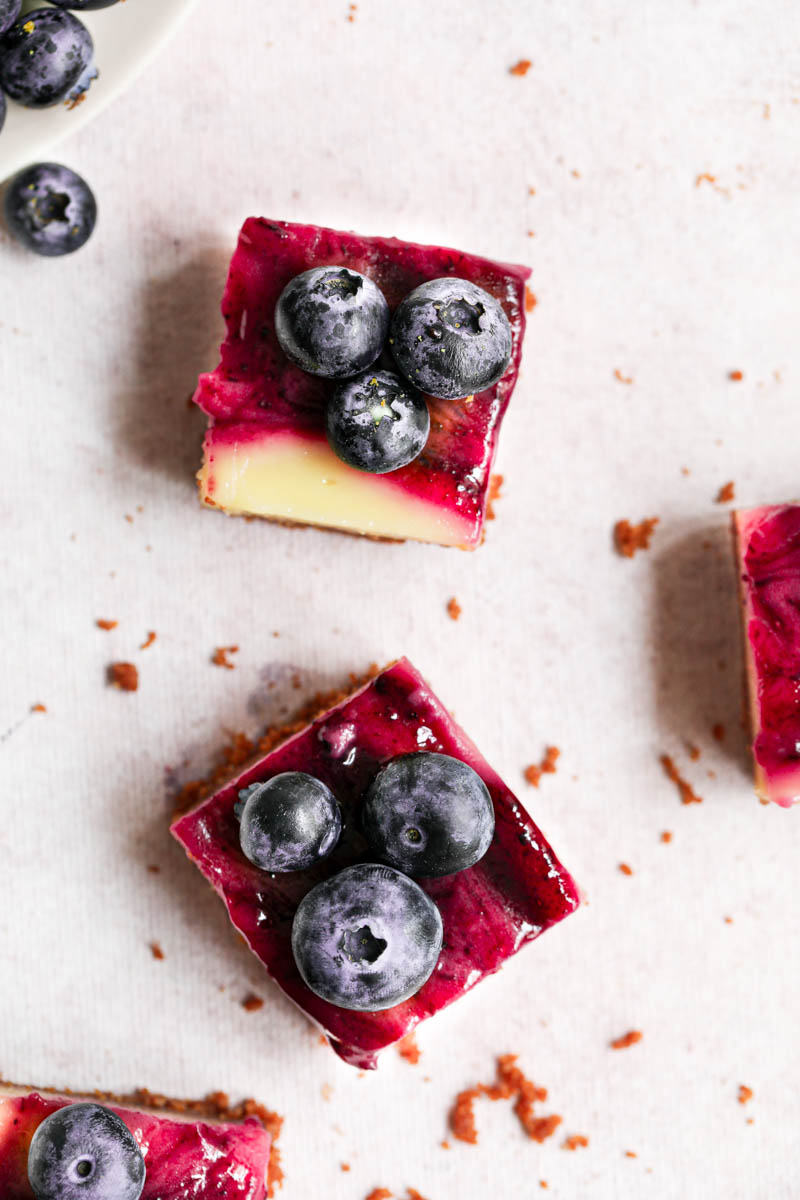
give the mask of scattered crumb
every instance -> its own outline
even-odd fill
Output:
[[[743,1105],[749,1102],[753,1097],[754,1093],[752,1089],[746,1085],[739,1085],[738,1094],[737,1098],[739,1103]]]
[[[211,660],[213,664],[228,669],[234,669],[235,664],[228,659],[229,654],[237,653],[239,650],[239,645],[232,645],[227,647],[217,647],[215,650]]]
[[[39,702],[37,702],[31,706],[31,712],[36,713],[46,713],[47,709],[45,705]]]
[[[340,1166],[341,1171],[345,1173],[350,1172],[351,1168],[350,1164],[343,1162]]]
[[[615,1039],[610,1044],[611,1048],[617,1050],[627,1048],[641,1041],[643,1037],[642,1031],[632,1030]]]
[[[733,924],[733,918],[729,916],[725,916],[724,918],[724,922],[728,924]]]
[[[685,805],[693,803],[702,803],[702,798],[695,793],[691,786],[680,774],[671,757],[667,755],[660,755],[660,761],[667,777],[674,783],[678,789],[681,798],[681,802]]]
[[[578,1148],[589,1146],[589,1140],[585,1135],[579,1134],[575,1134],[567,1137],[563,1143],[561,1148],[572,1151]]]
[[[118,621],[106,619],[96,619],[96,626],[102,630],[109,631],[115,629],[118,625]]]
[[[655,527],[659,522],[659,518],[647,518],[635,526],[626,520],[621,520],[616,523],[613,531],[615,547],[620,555],[631,559],[638,550],[648,549]]]
[[[528,190],[528,194],[532,196],[536,194],[536,190],[533,186],[529,186]]]
[[[415,1189],[411,1187],[407,1187],[407,1200],[425,1200],[425,1198]]]
[[[157,942],[150,943],[150,948],[153,958],[160,961],[165,959],[165,955],[159,943]]]
[[[539,1180],[539,1185],[540,1189],[547,1189],[549,1185],[548,1184],[546,1180],[542,1179]]]
[[[486,505],[486,520],[494,520],[496,516],[494,505],[501,497],[501,493],[504,480],[504,476],[500,474],[490,476]]]
[[[702,173],[697,176],[695,182],[695,186],[698,187],[704,182],[712,184],[716,184],[716,176],[708,173]]]
[[[132,515],[130,514],[125,514],[125,520],[129,523],[133,523],[134,519]]]
[[[453,621],[457,621],[462,613],[462,609],[456,598],[452,597],[449,601],[447,607],[447,612],[449,616]]]
[[[526,76],[532,65],[532,60],[520,59],[516,64],[509,69],[509,73],[515,76]]]
[[[353,23],[355,20],[355,14],[358,7],[354,2],[349,5],[349,11],[347,17],[348,22]]]
[[[581,174],[579,170],[575,169],[571,169],[571,176],[577,179],[581,178]]]
[[[138,689],[139,679],[138,669],[134,664],[126,662],[116,662],[111,664],[108,669],[109,682],[115,687],[121,690],[134,692]]]
[[[241,1002],[241,1005],[246,1012],[254,1012],[260,1010],[264,1005],[264,1000],[259,996],[254,993],[250,992],[244,998]]]
[[[156,874],[160,873],[161,867],[157,864],[147,864],[147,871],[152,874]]]
[[[740,370],[733,370],[729,372],[729,379],[732,381],[738,382],[743,380],[743,372]]]
[[[625,1150],[625,1156],[629,1158],[637,1158],[638,1156],[636,1152],[629,1150]]]
[[[525,299],[524,301],[526,313],[531,313],[537,305],[538,301],[536,296],[526,284],[525,289]]]
[[[663,831],[660,836],[661,842],[667,844],[671,842],[673,838],[673,835],[671,831]]]
[[[488,1085],[481,1084],[459,1093],[450,1115],[450,1125],[454,1134],[459,1140],[476,1145],[478,1137],[474,1113],[474,1101],[483,1095],[492,1100],[514,1099],[514,1112],[528,1136],[539,1143],[552,1136],[563,1118],[557,1114],[541,1117],[534,1115],[534,1105],[547,1099],[547,1090],[529,1081],[516,1065],[517,1055],[506,1054],[498,1058],[495,1083]]]
[[[147,635],[146,640],[139,646],[140,650],[144,650],[150,647],[156,640],[156,633],[153,631],[149,631]]]
[[[367,1196],[366,1200],[391,1200],[393,1194],[388,1189],[382,1188],[376,1188]]]
[[[440,1142],[441,1148],[448,1150],[451,1148],[450,1142],[445,1139]]]
[[[397,1047],[399,1055],[412,1065],[418,1064],[421,1056],[421,1051],[416,1040],[414,1032],[411,1032],[398,1043]]]
[[[631,385],[635,382],[632,376],[623,375],[620,369],[616,368],[614,371],[614,378],[619,382],[626,385]]]
[[[769,120],[771,116],[771,107],[769,103],[764,103],[763,108],[762,115],[764,120]]]
[[[691,761],[696,761],[700,758],[701,754],[700,748],[695,745],[690,743],[688,746],[688,750],[689,756]]]
[[[630,877],[634,873],[632,868],[625,862],[621,862],[619,865],[619,871],[625,875]]]
[[[528,230],[526,236],[530,238],[534,238],[536,235],[535,236],[535,231],[531,230]]]
[[[734,481],[729,481],[720,487],[716,497],[716,503],[721,504],[732,502],[735,498],[734,485]]]
[[[715,723],[712,727],[712,735],[714,739],[720,742],[724,740],[725,736],[725,726],[721,723]]]
[[[753,1117],[748,1117],[746,1123],[751,1126],[754,1122],[754,1118]]]
[[[333,1086],[327,1082],[322,1084],[321,1089],[321,1095],[324,1101],[329,1101],[333,1093]]]
[[[682,465],[681,470],[681,474],[684,476],[688,477],[690,474],[690,469]]]
[[[524,772],[524,776],[527,782],[533,786],[538,788],[542,774],[551,774],[556,773],[556,764],[561,752],[559,748],[555,746],[547,746],[544,757],[538,765],[532,764],[527,767]]]

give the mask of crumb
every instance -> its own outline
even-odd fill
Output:
[[[686,805],[693,803],[702,803],[702,798],[695,793],[691,786],[680,774],[671,757],[667,755],[660,755],[660,761],[666,775],[677,787],[681,798],[681,802]]]
[[[524,776],[528,783],[538,788],[542,774],[551,774],[556,773],[556,764],[561,752],[559,748],[555,746],[547,746],[544,757],[538,765],[533,764],[528,766],[524,771]]]
[[[108,669],[109,682],[115,687],[121,690],[135,692],[138,688],[139,680],[138,669],[134,664],[126,662],[116,662],[111,664]]]
[[[528,189],[528,194],[532,196],[536,194],[536,190],[534,187],[530,186]]]
[[[720,742],[724,740],[725,736],[725,726],[721,723],[715,723],[712,727],[712,735],[714,739]]]
[[[156,874],[160,873],[161,867],[157,864],[147,864],[147,871],[152,874]]]
[[[540,1143],[552,1136],[562,1121],[562,1117],[556,1114],[540,1117],[534,1114],[534,1105],[547,1099],[547,1090],[531,1082],[516,1065],[517,1055],[506,1054],[498,1057],[495,1083],[488,1085],[481,1084],[459,1093],[450,1115],[451,1129],[457,1138],[470,1144],[477,1144],[478,1138],[474,1112],[474,1101],[482,1095],[492,1100],[514,1099],[514,1112],[523,1128],[530,1138]]]
[[[539,1185],[540,1189],[548,1189],[548,1184],[546,1180],[542,1179],[539,1180]]]
[[[37,702],[31,706],[31,712],[36,713],[46,713],[47,709],[45,705],[39,702]]]
[[[764,103],[762,113],[763,119],[768,120],[771,116],[771,107],[769,103]]]
[[[128,514],[125,514],[125,520],[129,523],[133,523],[134,519],[132,515]]]
[[[625,1152],[625,1156],[629,1158],[636,1158],[638,1157],[637,1153],[630,1150],[626,1150]]]
[[[302,687],[302,680],[301,675],[296,671],[291,678],[291,685],[293,689],[298,690]]]
[[[235,664],[227,659],[229,654],[237,653],[239,649],[238,644],[225,647],[217,647],[215,650],[211,660],[213,664],[228,669],[234,669]]]
[[[575,169],[571,169],[571,176],[577,179],[581,178],[581,174],[579,170]]]
[[[320,1034],[318,1037],[318,1043],[323,1046],[328,1046],[328,1040],[325,1034]]]
[[[397,1048],[399,1055],[412,1065],[418,1064],[421,1056],[421,1051],[417,1043],[414,1032],[411,1032],[397,1044]]]
[[[610,1046],[616,1050],[627,1048],[641,1041],[643,1037],[642,1031],[632,1030],[611,1041]]]
[[[725,916],[724,918],[724,922],[728,924],[733,924],[733,918],[729,916]]]
[[[579,1134],[575,1134],[567,1137],[562,1145],[562,1148],[572,1151],[582,1147],[587,1147],[589,1144],[589,1140],[585,1135]]]
[[[109,631],[115,629],[118,625],[118,621],[106,619],[96,619],[96,626],[102,630]]]
[[[333,1092],[333,1088],[331,1084],[326,1082],[321,1087],[321,1095],[324,1101],[329,1101]]]
[[[748,1125],[752,1125],[754,1122],[754,1117],[749,1117],[746,1122]]]
[[[536,235],[535,236],[535,231],[531,230],[528,230],[526,236],[530,238],[534,238]]]
[[[145,642],[140,645],[139,649],[144,650],[150,647],[156,640],[156,633],[153,631],[149,631],[146,638]]]
[[[618,554],[631,559],[638,550],[648,549],[655,528],[660,518],[647,518],[638,524],[632,524],[626,520],[619,520],[614,527],[614,541]]]
[[[730,481],[720,487],[716,497],[716,503],[721,504],[733,502],[735,497],[734,486],[734,481]]]
[[[407,1200],[425,1200],[425,1198],[415,1189],[411,1187],[407,1187]]]
[[[695,186],[698,187],[704,182],[712,184],[716,184],[716,176],[708,173],[702,173],[697,176],[695,182]]]
[[[532,64],[531,60],[521,59],[509,69],[509,73],[515,76],[525,76],[531,68]]]
[[[160,961],[165,959],[165,955],[159,943],[157,942],[151,942],[150,947],[151,953],[153,958]]]
[[[355,14],[358,7],[354,2],[349,5],[349,12],[347,17],[347,21],[351,23],[355,21]]]
[[[682,467],[681,468],[681,473],[682,475],[688,477],[690,474],[690,469],[684,466]]]
[[[623,375],[620,369],[616,368],[614,371],[614,377],[617,381],[626,385],[630,385],[634,383],[634,377]]]
[[[695,745],[690,743],[688,746],[688,750],[689,756],[691,761],[696,761],[700,758],[701,754],[700,748]]]
[[[743,380],[743,372],[740,370],[731,370],[728,377],[731,381],[738,382]]]
[[[661,842],[667,844],[672,841],[673,835],[671,831],[663,831],[660,836]]]
[[[241,1005],[246,1012],[254,1012],[260,1010],[264,1005],[264,1000],[254,993],[250,992],[241,1000]]]
[[[634,873],[632,868],[625,862],[621,862],[619,865],[619,871],[625,875],[630,877]]]
[[[350,1172],[351,1168],[350,1164],[343,1162],[340,1166],[341,1171],[345,1173]]]
[[[382,1188],[375,1188],[365,1200],[391,1200],[393,1194],[388,1189]]]
[[[64,101],[65,106],[68,111],[74,111],[80,104],[84,103],[87,98],[88,92],[83,92],[75,96]]]
[[[495,519],[496,515],[494,506],[495,502],[501,499],[501,492],[504,480],[504,476],[500,474],[490,475],[486,504],[486,520],[490,521]]]
[[[451,1148],[449,1141],[445,1139],[440,1142],[440,1147],[447,1150]]]
[[[453,621],[457,621],[462,613],[462,609],[456,598],[452,597],[449,601],[447,607],[447,612],[449,616]]]
[[[753,1097],[754,1093],[752,1089],[746,1085],[739,1085],[738,1093],[737,1097],[739,1104],[743,1105],[749,1102]]]
[[[525,289],[525,299],[524,301],[526,313],[531,313],[537,305],[538,301],[536,296],[526,284]]]

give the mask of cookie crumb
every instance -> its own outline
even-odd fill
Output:
[[[632,868],[625,862],[620,862],[618,870],[623,874],[627,876],[632,876],[634,872]]]
[[[366,1200],[392,1200],[393,1195],[390,1190],[383,1188],[375,1188],[366,1198]]]
[[[110,631],[114,629],[118,626],[118,620],[102,619],[96,619],[96,626],[100,629],[106,631]]]
[[[739,1104],[743,1105],[749,1102],[753,1097],[754,1093],[752,1089],[746,1085],[739,1085],[737,1100]]]
[[[234,669],[235,664],[229,660],[228,655],[239,652],[239,645],[233,645],[225,647],[216,647],[211,660],[213,664],[228,669]]]
[[[525,299],[524,301],[526,313],[531,313],[536,307],[538,303],[538,300],[536,296],[526,284],[525,289]]]
[[[731,370],[728,377],[731,381],[738,382],[743,380],[743,372],[740,370]]]
[[[729,481],[721,486],[717,494],[715,502],[719,504],[731,503],[735,498],[735,486],[733,481]]]
[[[457,621],[462,613],[462,609],[458,601],[455,597],[452,597],[447,604],[447,611],[448,615],[453,621]]]
[[[259,996],[250,991],[241,1001],[241,1005],[246,1012],[254,1012],[260,1010],[264,1005],[264,1000]]]
[[[585,1135],[579,1134],[574,1134],[567,1137],[563,1143],[561,1148],[572,1151],[578,1148],[587,1147],[589,1144],[589,1139]]]
[[[350,1172],[352,1166],[348,1163],[342,1162],[340,1166],[341,1171],[345,1173]]]
[[[709,173],[702,173],[697,175],[695,181],[695,187],[699,187],[703,182],[707,182],[713,185],[716,183],[716,176]]]
[[[730,916],[725,916],[723,921],[727,924],[733,924],[733,918]]]
[[[614,378],[619,382],[626,385],[632,385],[634,381],[633,377],[624,375],[619,368],[615,368],[614,373]]]
[[[649,549],[650,543],[656,526],[659,522],[659,518],[647,518],[636,524],[632,524],[627,520],[623,519],[616,523],[613,531],[614,543],[618,553],[623,557],[632,558],[637,551]]]
[[[158,864],[148,864],[146,869],[149,873],[154,874],[159,874],[161,869]]]
[[[642,1032],[637,1030],[632,1030],[611,1041],[610,1047],[616,1050],[627,1048],[638,1043],[642,1040],[643,1036]]]
[[[526,76],[532,65],[532,60],[520,59],[516,64],[509,69],[509,73],[514,76]]]
[[[449,1150],[451,1146],[449,1141],[445,1139],[440,1142],[440,1147],[444,1149]]]
[[[561,752],[559,748],[555,746],[547,746],[544,757],[538,765],[534,764],[529,765],[524,771],[524,776],[527,782],[538,789],[542,774],[555,774],[557,769],[556,764]]]
[[[109,683],[120,690],[132,692],[137,691],[139,683],[139,675],[137,667],[133,664],[128,662],[116,662],[111,664],[108,669]]]
[[[427,1200],[417,1190],[411,1187],[407,1187],[407,1200]]]
[[[149,631],[147,634],[146,640],[140,645],[139,649],[144,650],[150,647],[156,640],[156,633],[153,631]]]
[[[660,836],[661,843],[667,844],[671,842],[673,838],[673,835],[671,831],[663,831]]]
[[[624,1151],[626,1157],[631,1158],[637,1158],[638,1156],[636,1152],[629,1150]]]
[[[539,1179],[539,1185],[540,1189],[548,1189],[549,1186],[547,1181],[543,1179]]]
[[[47,709],[45,705],[39,702],[37,702],[31,706],[31,712],[36,713],[46,713]]]
[[[693,803],[702,803],[702,798],[696,794],[690,784],[682,777],[670,755],[660,755],[660,761],[666,775],[677,787],[680,795],[682,804],[687,805]]]
[[[688,746],[688,750],[689,756],[691,761],[696,761],[700,758],[701,754],[700,748],[695,745],[690,743]]]
[[[397,1049],[400,1056],[412,1065],[418,1064],[421,1056],[421,1051],[416,1040],[417,1039],[413,1031],[397,1043]]]
[[[726,731],[723,723],[715,723],[712,727],[712,737],[719,742],[724,740]]]
[[[162,948],[158,942],[150,942],[150,949],[153,958],[159,961],[166,959]]]
[[[478,1138],[474,1112],[474,1101],[482,1095],[492,1100],[511,1099],[515,1101],[513,1110],[528,1137],[540,1143],[552,1136],[564,1118],[556,1114],[540,1117],[534,1114],[534,1105],[547,1099],[547,1089],[538,1086],[528,1079],[516,1065],[518,1055],[507,1054],[499,1057],[497,1061],[495,1082],[489,1085],[481,1084],[459,1093],[450,1115],[450,1125],[455,1137],[470,1144],[477,1144]]]

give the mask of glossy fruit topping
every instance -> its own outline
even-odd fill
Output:
[[[15,177],[8,186],[5,197],[5,218],[10,231],[24,246],[43,256],[54,257],[71,253],[85,244],[94,229],[97,213],[95,198],[87,183],[76,173],[66,167],[51,163],[43,163],[28,168]]]
[[[86,1102],[70,1105],[54,1112],[39,1125],[31,1141],[28,1159],[29,1182],[37,1200],[139,1200],[145,1183],[145,1162],[138,1143],[121,1119],[110,1110],[98,1104]]]
[[[351,377],[374,363],[381,353],[389,328],[389,307],[381,290],[367,276],[340,266],[325,266],[305,271],[291,279],[279,296],[275,310],[275,332],[282,349],[289,359],[309,374],[336,379]]]
[[[485,290],[466,280],[444,277],[421,284],[400,302],[392,320],[390,344],[393,355],[402,373],[422,391],[437,397],[455,399],[484,391],[500,379],[508,366],[512,350],[512,334],[509,321],[499,302]]]
[[[39,8],[19,18],[4,36],[0,52],[0,86],[10,98],[28,107],[38,108],[50,106],[68,98],[77,98],[89,85],[96,72],[93,66],[93,44],[91,36],[81,21],[69,12],[51,8]]]
[[[442,947],[442,920],[436,905],[411,879],[390,867],[370,863],[351,866],[312,889],[299,904],[292,926],[292,949],[298,969],[309,989],[330,1003],[346,1009],[375,1013],[401,1003],[416,993],[433,973]]]
[[[384,474],[398,469],[413,461],[425,447],[430,427],[430,418],[426,402],[419,392],[393,372],[368,370],[338,386],[327,403],[325,419],[328,440],[335,453],[345,462],[357,469],[375,474]]]
[[[495,820],[491,797],[482,779],[467,763],[447,755],[425,751],[398,756],[387,763],[376,777],[368,791],[361,813],[363,831],[374,854],[409,875],[423,878],[450,875],[472,866],[484,856],[492,842]]]
[[[342,820],[340,808],[331,790],[317,778],[300,771],[280,773],[264,783],[256,783],[241,791],[240,841],[243,852],[250,862],[262,870],[277,873],[308,869],[329,855],[336,846],[342,831]]]

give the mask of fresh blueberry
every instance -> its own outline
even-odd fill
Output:
[[[52,257],[68,254],[83,246],[93,231],[97,213],[96,202],[90,188],[78,174],[59,164],[43,163],[26,169],[13,179],[7,189],[5,199],[5,218],[11,233],[28,248],[41,255]]]
[[[51,0],[49,1],[57,7],[63,9],[68,9],[78,11],[84,11],[97,10],[109,7],[119,2],[119,0]]]
[[[303,870],[311,867],[331,853],[339,840],[342,829],[341,811],[333,793],[321,780],[302,772],[284,772],[263,783],[254,784],[238,793],[242,806],[240,820],[240,844],[247,859],[262,870],[277,873]]]
[[[83,92],[97,73],[93,65],[93,44],[91,36],[80,20],[68,12],[51,8],[41,8],[19,18],[5,34],[0,52],[0,86],[10,98],[28,107],[37,108],[50,106],[68,98],[75,99]]]
[[[500,303],[487,292],[469,281],[451,277],[445,277],[423,283],[406,296],[395,311],[391,327],[390,346],[401,372],[422,391],[434,396],[455,399],[481,392],[497,382],[505,372],[511,357],[512,337],[510,324]]]
[[[433,877],[453,874],[474,865],[488,850],[494,834],[494,809],[488,789],[481,778],[468,764],[447,755],[428,752],[418,752],[395,757],[383,767],[368,790],[361,811],[362,828],[373,853],[405,873],[417,877]]]
[[[430,428],[430,418],[426,402],[417,390],[392,372],[384,370],[368,370],[338,385],[328,401],[326,409],[326,429],[328,440],[338,457],[353,467],[370,473],[381,474],[397,470],[415,459],[425,446]]]
[[[292,931],[292,950],[302,978],[315,994],[341,1008],[370,1012],[387,1009],[405,1001],[422,987],[435,968],[441,950],[443,931],[439,909],[414,881],[390,867],[370,863],[350,866],[308,892],[296,911]]]
[[[339,379],[353,376],[374,363],[380,354],[387,336],[390,318],[386,299],[378,287],[364,275],[340,266],[327,266],[308,270],[291,279],[280,295],[275,308],[275,330],[280,344],[287,356],[306,372],[322,377]]]
[[[66,1106],[49,1115],[36,1129],[30,1145],[28,1159],[28,1178],[36,1200],[139,1200],[144,1186],[146,1169],[144,1158],[136,1140],[121,1119],[110,1110],[98,1104],[86,1102]]]
[[[21,7],[21,0],[0,0],[0,34],[4,33],[12,25],[19,15]]]

